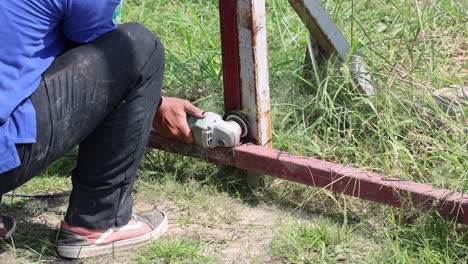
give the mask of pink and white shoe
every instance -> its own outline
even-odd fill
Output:
[[[16,228],[16,223],[13,217],[8,215],[0,215],[0,239],[4,239],[6,240],[10,239],[12,234],[15,232]]]
[[[107,254],[120,251],[134,248],[150,242],[160,237],[167,231],[168,225],[168,221],[166,215],[158,210],[155,210],[151,212],[138,214],[133,215],[132,219],[127,225],[120,227],[106,229],[94,230],[72,226],[63,221],[60,228],[60,232],[57,244],[57,250],[59,255],[66,258],[84,258]]]

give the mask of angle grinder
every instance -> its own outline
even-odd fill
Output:
[[[199,119],[192,116],[187,117],[187,121],[194,137],[196,144],[204,148],[227,147],[233,147],[239,144],[244,139],[248,137],[250,131],[248,119],[242,114],[237,112],[229,112],[224,115],[224,118],[219,114],[212,112],[207,112],[205,119]]]

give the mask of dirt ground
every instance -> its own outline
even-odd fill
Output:
[[[167,212],[170,222],[167,236],[184,239],[185,238],[199,239],[208,245],[205,250],[208,255],[215,255],[219,256],[223,259],[222,263],[249,263],[254,262],[259,263],[268,262],[267,249],[269,244],[274,237],[273,230],[276,224],[281,221],[281,217],[278,212],[265,206],[260,206],[253,208],[233,201],[230,208],[222,208],[219,216],[214,221],[213,217],[204,212],[198,214],[193,222],[182,224],[178,224],[178,219],[184,218],[187,211],[168,202],[160,207],[163,211]],[[150,209],[153,205],[145,203],[139,203],[136,210],[143,210]]]
[[[169,219],[169,228],[165,237],[177,239],[187,239],[200,242],[204,245],[201,254],[214,257],[217,263],[269,263],[274,262],[268,251],[268,247],[274,236],[275,226],[291,217],[286,213],[264,204],[253,206],[244,203],[228,195],[220,194],[212,196],[206,195],[201,195],[192,199],[188,196],[184,199],[175,199],[171,195],[155,194],[148,191],[142,191],[135,194],[135,201],[134,212],[141,212],[148,211],[155,207],[165,212]],[[134,263],[137,251],[133,251],[83,260],[70,261],[56,257],[53,242],[56,238],[57,230],[66,208],[67,202],[65,198],[61,199],[37,200],[32,200],[12,204],[12,212],[16,217],[18,224],[18,229],[14,242],[14,250],[11,245],[0,242],[0,263],[97,263],[101,264],[114,263]]]

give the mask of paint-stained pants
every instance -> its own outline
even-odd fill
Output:
[[[159,102],[164,70],[164,52],[160,41],[150,32],[141,25],[134,23],[120,25],[122,26],[93,42],[70,49],[58,57],[44,75],[40,86],[31,97],[37,116],[37,144],[16,145],[22,162],[20,167],[0,175],[0,195],[15,189],[43,171],[52,163],[71,150],[74,146],[79,145],[77,166],[72,175],[73,188],[65,220],[71,225],[93,229],[108,228],[127,224],[131,217],[133,202],[131,194],[135,175],[144,151],[149,135],[154,114]]]

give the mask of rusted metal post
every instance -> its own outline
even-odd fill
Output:
[[[221,33],[223,62],[223,70],[225,98],[225,111],[231,111],[236,110],[242,112],[248,117],[251,129],[250,138],[258,145],[270,147],[272,142],[269,85],[269,78],[267,48],[267,38],[265,0],[220,0]]]
[[[288,0],[290,4],[306,26],[310,33],[310,36],[318,46],[324,55],[329,56],[336,53],[342,61],[346,60],[350,51],[350,46],[332,19],[322,5],[320,0]]]
[[[374,95],[375,93],[370,74],[366,69],[361,58],[356,55],[354,55],[348,58],[351,48],[348,42],[342,34],[332,19],[322,5],[320,0],[287,0],[306,26],[310,33],[310,37],[318,47],[322,55],[329,57],[336,53],[342,62],[349,61],[349,67],[351,75],[361,91],[367,95]],[[309,55],[306,51],[306,56],[310,56]]]
[[[266,13],[265,6],[265,0],[219,0],[221,27],[221,32],[223,63],[224,93],[225,111],[240,111],[248,117],[250,128],[250,137],[256,144],[267,147],[271,147],[272,143],[269,84],[269,78],[267,48]],[[263,178],[258,174],[246,171],[247,182],[252,187],[257,187],[263,185]]]
[[[244,144],[231,149],[222,148],[204,149],[195,145],[189,145],[161,138],[154,133],[149,139],[149,146],[175,153],[204,159],[217,164],[222,164],[249,171],[264,174],[307,185],[326,189],[334,192],[341,193],[395,207],[409,206],[422,211],[436,211],[448,218],[455,218],[460,222],[468,225],[468,194],[459,193],[444,189],[438,189],[428,185],[400,179],[386,177],[382,175],[313,158],[300,156],[277,150],[251,144]]]

